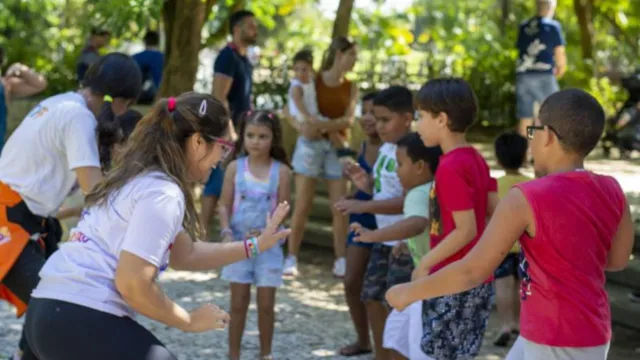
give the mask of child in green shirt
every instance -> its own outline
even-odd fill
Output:
[[[356,233],[355,242],[376,243],[398,239],[407,239],[405,247],[395,247],[393,255],[398,256],[401,251],[409,251],[416,266],[430,248],[430,240],[428,228],[429,224],[429,199],[433,178],[438,165],[439,159],[442,154],[440,147],[426,147],[417,133],[408,133],[397,142],[397,167],[396,171],[401,184],[406,194],[404,201],[403,211],[404,219],[386,227],[375,230],[370,230],[357,223],[351,224],[351,229]]]
[[[397,161],[397,175],[406,193],[403,209],[404,219],[386,227],[371,231],[356,223],[350,226],[357,233],[353,241],[370,242],[381,242],[396,239],[408,239],[401,247],[394,247],[392,256],[399,256],[401,252],[410,252],[414,265],[419,265],[421,258],[430,250],[429,219],[429,202],[432,183],[442,151],[439,147],[426,147],[417,133],[409,133],[400,139],[397,143],[396,157]],[[383,339],[383,346],[405,357],[410,358],[411,351],[410,346],[417,347],[414,351],[419,350],[420,342],[418,338],[412,339],[412,328],[416,334],[422,332],[422,302],[417,302],[415,308],[402,312],[393,311],[387,319]]]

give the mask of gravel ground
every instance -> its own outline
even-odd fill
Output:
[[[301,255],[301,276],[296,280],[288,280],[278,293],[276,306],[277,318],[273,350],[276,359],[341,359],[336,350],[353,340],[354,334],[344,299],[342,284],[331,277],[332,256],[329,251],[312,247],[305,247]],[[217,272],[194,273],[170,271],[162,275],[161,281],[168,294],[186,308],[194,308],[203,303],[211,302],[228,309],[229,293],[227,284],[219,280]],[[212,332],[204,334],[187,334],[143,318],[141,322],[150,329],[176,353],[180,359],[225,359],[227,350],[227,331]],[[619,180],[627,193],[636,214],[640,214],[640,161],[616,162],[597,160],[589,162],[588,167],[598,172],[613,174]],[[16,319],[12,309],[4,303],[0,303],[0,359],[7,359],[15,350],[20,334],[22,320]],[[614,327],[614,338],[609,359],[614,360],[640,359],[640,335],[636,332]],[[254,300],[249,311],[243,346],[243,359],[257,359],[259,353],[256,309]],[[485,337],[485,342],[479,360],[496,360],[504,357],[506,351],[493,347],[491,343],[499,329],[493,317]],[[362,356],[354,359],[370,359],[372,356]],[[497,171],[492,175],[499,176]]]
[[[308,246],[302,253],[301,276],[296,280],[288,280],[277,296],[277,319],[273,350],[275,359],[341,359],[336,350],[352,340],[354,336],[343,294],[343,285],[331,277],[331,252]],[[193,308],[203,303],[211,302],[228,309],[229,293],[226,283],[218,279],[218,272],[195,273],[170,271],[162,275],[161,281],[168,294],[186,308]],[[187,334],[143,318],[139,320],[162,340],[181,359],[226,359],[227,343],[226,330],[201,334]],[[0,359],[7,359],[13,352],[19,338],[22,320],[16,320],[11,309],[3,303],[0,308]],[[640,358],[640,353],[633,350],[640,347],[640,335],[617,327],[614,331],[614,341],[609,360],[628,360]],[[253,300],[249,312],[243,344],[243,359],[257,359],[259,354],[256,306]],[[506,351],[493,347],[491,343],[499,330],[496,323],[492,318],[481,354],[477,359],[488,360],[502,359]],[[361,356],[353,359],[371,359],[371,356]]]

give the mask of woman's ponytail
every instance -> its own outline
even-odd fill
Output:
[[[112,107],[112,103],[113,99],[109,95],[105,95],[103,104],[97,120],[97,124],[96,131],[100,162],[102,167],[105,171],[110,168],[112,159],[112,148],[123,140],[123,134],[117,117],[116,117]]]

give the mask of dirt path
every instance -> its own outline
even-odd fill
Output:
[[[342,359],[336,353],[338,348],[352,340],[354,335],[343,296],[343,285],[331,277],[331,253],[322,249],[308,247],[303,250],[302,258],[301,275],[298,280],[288,281],[278,294],[277,305],[277,320],[274,344],[274,355],[276,359]],[[168,294],[189,309],[206,302],[212,302],[229,309],[229,293],[226,284],[218,278],[217,272],[196,273],[180,272],[168,272],[162,275],[161,281]],[[187,334],[146,319],[141,319],[142,323],[150,329],[182,359],[224,359],[227,349],[225,331],[202,334]],[[1,304],[0,312],[0,359],[6,359],[13,353],[19,337],[21,321],[16,319],[7,305]],[[615,336],[609,360],[628,360],[640,358],[640,354],[633,349],[640,347],[640,335],[621,329],[615,329]],[[256,308],[253,300],[249,313],[243,345],[243,359],[256,359],[259,352]],[[485,337],[485,342],[479,359],[484,360],[502,359],[506,351],[490,346],[498,330],[493,318]],[[372,356],[362,356],[355,359],[370,359]]]
[[[274,344],[275,359],[342,359],[336,353],[338,348],[352,340],[354,335],[344,299],[342,284],[331,277],[331,255],[329,251],[311,247],[305,247],[302,254],[301,275],[298,280],[288,281],[278,293],[277,306],[277,320]],[[198,273],[176,272],[169,271],[162,276],[161,281],[168,294],[189,309],[206,302],[213,302],[228,309],[229,295],[227,284],[219,280],[217,272]],[[186,334],[145,319],[140,321],[149,328],[182,359],[224,359],[227,351],[225,331],[202,334]],[[611,174],[619,180],[626,192],[638,218],[640,218],[640,161],[610,161],[595,159],[590,161],[587,167],[596,171]],[[22,320],[15,319],[13,311],[4,303],[0,303],[0,359],[6,359],[13,354],[19,338]],[[640,352],[636,351],[640,346],[640,334],[620,328],[614,328],[614,338],[609,360],[623,360],[640,359]],[[243,347],[243,359],[256,359],[258,355],[258,338],[255,300],[250,307]],[[491,319],[479,360],[494,360],[504,358],[505,350],[490,346],[498,330],[495,318]],[[493,158],[490,147],[480,147],[489,159]],[[372,357],[362,356],[356,359],[368,359]],[[500,171],[494,171],[494,175],[500,175]]]

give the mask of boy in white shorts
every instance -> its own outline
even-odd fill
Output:
[[[404,200],[403,212],[404,218],[385,228],[373,231],[369,231],[356,224],[351,224],[357,234],[367,233],[365,238],[377,241],[388,241],[398,237],[409,239],[406,243],[414,265],[419,265],[421,258],[430,250],[429,217],[429,202],[432,183],[442,152],[441,147],[426,147],[417,133],[409,133],[401,138],[397,143],[396,157],[397,161],[397,173],[399,180],[407,194]],[[422,324],[422,300],[413,304],[402,312],[394,310],[390,313],[386,321],[383,338],[383,347],[392,350],[391,359],[426,359],[420,345],[423,331]],[[356,235],[355,241],[366,239]]]
[[[619,271],[627,267],[634,240],[634,229],[629,204],[616,178],[584,170],[584,159],[599,143],[605,124],[605,113],[598,101],[586,92],[576,89],[567,89],[549,96],[541,106],[539,116],[527,130],[532,152],[537,179],[518,184],[500,201],[478,243],[468,255],[437,272],[391,289],[386,298],[395,308],[402,309],[419,299],[431,299],[465,291],[481,283],[494,272],[519,238],[524,257],[519,265],[523,275],[521,286],[520,336],[507,356],[507,360],[605,360],[612,336],[610,307],[605,285],[605,271]]]

